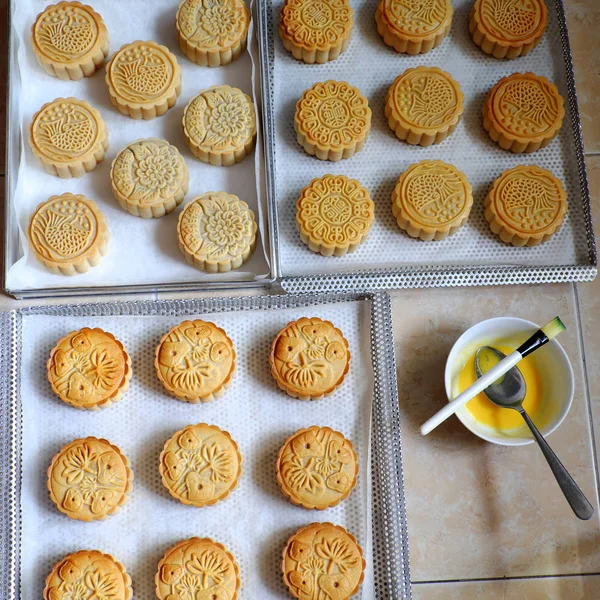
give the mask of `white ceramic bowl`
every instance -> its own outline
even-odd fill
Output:
[[[530,355],[535,360],[543,381],[542,401],[538,410],[544,424],[540,429],[543,435],[551,434],[563,421],[571,407],[574,390],[574,380],[572,368],[566,353],[562,347],[555,339]],[[539,329],[538,325],[523,319],[508,317],[501,317],[485,320],[475,325],[462,334],[452,348],[447,360],[445,370],[445,387],[449,401],[458,395],[458,376],[465,362],[483,345],[493,345],[499,341],[509,339],[523,342]],[[483,439],[493,443],[510,446],[515,446],[533,443],[534,439],[525,424],[514,430],[504,431],[487,426],[474,419],[464,405],[455,413],[461,422],[473,433]]]

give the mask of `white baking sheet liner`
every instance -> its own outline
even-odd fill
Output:
[[[297,529],[312,522],[330,521],[345,527],[355,535],[366,553],[367,566],[366,580],[356,598],[364,600],[374,599],[371,557],[369,447],[373,378],[370,345],[370,303],[363,301],[298,309],[212,314],[203,317],[226,329],[238,354],[236,377],[225,396],[208,404],[191,405],[166,394],[153,367],[154,350],[162,335],[185,318],[154,316],[76,317],[28,316],[23,320],[21,386],[23,410],[22,551],[22,599],[41,598],[45,579],[55,562],[78,549],[98,549],[115,555],[131,574],[136,599],[153,599],[155,570],[166,549],[180,540],[195,536],[209,536],[225,544],[235,556],[241,569],[242,599],[265,600],[288,598],[279,568],[281,553],[286,541]],[[135,476],[131,498],[119,513],[102,521],[87,523],[73,521],[58,511],[51,501],[46,486],[46,471],[54,454],[73,439],[87,436],[104,437],[121,448],[131,461]],[[78,411],[62,402],[52,391],[46,377],[46,361],[55,342],[69,332],[85,326],[104,328],[121,340],[133,359],[133,379],[122,400],[104,411]],[[292,505],[280,492],[273,467],[280,447],[294,431],[314,424],[328,426],[344,433],[353,443],[359,457],[359,481],[349,498],[333,509],[311,511]],[[230,432],[239,445],[243,460],[243,472],[238,486],[227,499],[211,507],[198,508],[186,506],[171,497],[159,479],[158,458],[165,441],[177,430],[199,421],[214,424]],[[315,402],[295,400],[280,391],[271,376],[268,361],[271,342],[278,331],[290,321],[304,316],[318,316],[332,321],[347,337],[352,355],[350,372],[343,384],[333,395]]]

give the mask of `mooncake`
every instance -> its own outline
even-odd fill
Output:
[[[224,192],[209,192],[195,198],[187,204],[179,216],[177,233],[180,249],[189,263],[200,269],[210,273],[226,272],[239,267],[248,260],[255,248],[257,228],[253,211],[235,195]]]
[[[195,537],[178,543],[167,551],[159,563],[157,573],[155,577],[156,589],[156,596],[161,600],[187,599],[202,600],[237,600],[240,586],[240,571],[233,555],[221,544],[209,538],[199,538]]]
[[[567,195],[560,180],[547,170],[535,165],[521,165],[505,171],[495,180],[485,200],[485,217],[494,233],[498,235],[502,241],[517,246],[534,246],[546,241],[560,228],[567,210]]]
[[[547,25],[547,10],[544,0],[476,0],[470,14],[469,28],[474,41],[486,53],[498,58],[505,58],[512,59],[528,54],[541,40]]]
[[[167,390],[181,400],[192,403],[207,402],[222,396],[231,383],[236,368],[236,354],[231,340],[224,330],[210,322],[199,320],[185,321],[174,327],[162,337],[155,353],[155,367],[159,379]]]
[[[308,154],[313,155],[322,160],[338,161],[352,156],[362,148],[369,134],[371,125],[371,110],[366,99],[358,89],[343,81],[328,81],[316,83],[312,88],[306,90],[296,104],[294,124],[298,142]]]
[[[66,193],[59,196],[51,196],[47,201],[40,203],[31,217],[27,231],[31,249],[36,258],[55,274],[71,275],[87,272],[91,267],[98,265],[108,249],[109,235],[105,219],[95,203],[84,196]]]
[[[454,233],[467,221],[473,204],[472,188],[465,175],[452,165],[441,161],[430,161],[426,160],[412,165],[400,176],[392,194],[392,208],[399,227],[413,237],[417,237],[423,240],[441,240]]]
[[[137,140],[122,150],[113,161],[110,175],[113,194],[121,207],[133,215],[145,218],[159,218],[173,211],[182,202],[189,187],[189,174],[184,160],[177,148],[164,140],[151,138]]]
[[[378,31],[387,45],[392,47],[398,52],[412,55],[425,53],[440,45],[450,29],[453,15],[453,8],[450,0],[428,0],[424,2],[416,2],[412,0],[381,0],[377,8],[375,16]]]
[[[341,331],[330,322],[316,317],[312,318],[304,318],[291,322],[279,332],[273,342],[270,357],[271,372],[279,387],[291,396],[303,400],[318,400],[331,393],[341,385],[349,369],[350,355],[348,344]]]
[[[167,48],[152,41],[135,41],[121,47],[113,56],[107,65],[105,78],[112,104],[123,114],[133,118],[149,120],[162,115],[175,105],[182,88],[181,70],[176,58]]]
[[[366,238],[374,221],[374,203],[371,199],[369,193],[358,181],[342,175],[328,175],[314,179],[302,191],[296,205],[296,223],[302,240],[313,251],[326,256],[341,256],[356,249]]]
[[[47,472],[48,476],[47,486],[52,500],[60,511],[72,519],[84,521],[100,520],[119,511],[120,507],[126,503],[132,489],[133,474],[129,461],[122,453],[119,448],[106,440],[93,437],[78,439],[66,445],[55,455]]]
[[[327,427],[312,426],[298,431],[286,441],[280,450],[276,465],[278,483],[284,495],[294,503],[308,509],[323,510],[337,505],[348,496],[356,484],[358,475],[358,458],[351,442],[340,433]]]
[[[79,177],[92,170],[103,160],[108,147],[108,130],[99,112],[85,101],[70,97],[68,98],[58,98],[44,105],[34,116],[29,129],[28,141],[33,153],[43,164],[47,172],[62,178]]]
[[[78,598],[94,598],[100,600],[130,600],[133,596],[130,577],[121,563],[112,556],[96,550],[81,550],[66,556],[53,566],[52,570],[46,579],[46,585],[43,592],[43,600],[74,600]]]
[[[283,551],[281,566],[284,582],[292,596],[301,600],[324,598],[335,600],[345,600],[355,594],[363,580],[366,565],[361,548],[354,537],[342,527],[328,522],[324,523],[314,523],[298,530],[289,540]]]
[[[212,87],[195,96],[186,107],[183,118],[183,128],[185,139],[193,154],[204,162],[219,166],[229,166],[241,161],[254,149],[256,136],[256,118],[254,105],[250,97],[238,89],[227,85]]]
[[[278,31],[286,50],[292,53],[293,57],[309,64],[317,63],[321,64],[335,59],[346,50],[349,44],[354,20],[354,12],[350,5],[348,0],[285,0],[279,14],[279,20]]]
[[[421,66],[406,70],[403,74],[397,77],[387,93],[385,111],[389,126],[398,138],[414,145],[427,146],[440,143],[454,131],[463,113],[464,98],[459,85],[450,74],[436,67],[427,67]]]
[[[109,39],[108,32],[102,17],[89,6],[73,1],[71,2],[61,2],[47,7],[37,17],[31,29],[31,43],[37,60],[47,73],[64,80],[78,80],[91,75],[102,66],[109,53]]]
[[[172,496],[184,504],[199,507],[213,505],[227,497],[236,486],[242,471],[242,459],[237,445],[228,432],[222,430],[215,426],[202,423],[197,425],[191,425],[175,433],[165,444],[159,460],[159,471],[164,485]]]
[[[54,392],[66,403],[77,408],[93,410],[107,407],[121,399],[124,393],[128,389],[132,374],[131,360],[122,343],[111,334],[98,328],[91,329],[86,327],[70,333],[59,341],[52,350],[47,364],[48,378]]]
[[[214,67],[228,64],[237,59],[246,48],[248,30],[250,22],[250,13],[243,0],[182,0],[176,15],[176,36],[182,51],[191,60],[202,66]]]
[[[565,114],[563,98],[558,91],[557,87],[545,78],[528,72],[523,74],[517,73],[501,79],[490,92],[483,107],[483,124],[491,139],[503,149],[517,154],[533,152],[548,145],[560,129]]]

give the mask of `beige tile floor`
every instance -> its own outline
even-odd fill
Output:
[[[442,376],[445,354],[458,334],[470,324],[490,316],[515,315],[538,322],[560,313],[569,328],[561,339],[573,363],[576,381],[575,402],[567,420],[549,441],[598,509],[596,468],[588,416],[587,380],[594,428],[600,437],[600,300],[600,278],[595,283],[463,289],[399,291],[393,293],[400,397],[404,418],[403,441],[414,600],[600,600],[600,522],[597,515],[588,523],[577,522],[569,511],[536,448],[500,448],[478,441],[453,418],[424,440],[417,434],[417,426],[444,401]],[[566,0],[586,151],[587,164],[596,222],[600,222],[600,0]],[[25,305],[0,294],[0,311]],[[0,0],[0,31],[6,31],[5,0]],[[0,81],[4,81],[4,61],[0,62]]]

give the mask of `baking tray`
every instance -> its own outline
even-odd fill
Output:
[[[9,0],[9,73],[7,81],[7,127],[4,286],[7,292],[19,298],[161,291],[261,288],[269,285],[275,277],[270,268],[272,250],[264,189],[264,164],[262,136],[259,118],[256,152],[237,165],[223,168],[206,165],[191,155],[183,137],[181,118],[189,98],[208,86],[225,83],[239,87],[254,97],[258,116],[260,112],[259,52],[256,31],[256,17],[251,20],[247,52],[230,66],[213,69],[199,67],[182,54],[175,38],[175,14],[180,0],[139,0],[116,4],[108,0],[95,0],[90,3],[104,16],[111,38],[111,51],[134,39],[152,38],[168,46],[176,54],[183,72],[183,90],[176,106],[161,118],[142,122],[122,116],[111,106],[104,82],[103,70],[81,81],[61,81],[48,75],[37,65],[29,42],[28,25],[47,4],[42,0]],[[177,248],[175,229],[177,215],[183,207],[161,219],[146,220],[133,217],[120,210],[107,184],[111,161],[120,149],[135,139],[150,136],[165,138],[178,147],[186,160],[191,178],[186,200],[211,189],[226,189],[247,201],[255,213],[259,228],[256,250],[245,266],[229,273],[211,275],[188,265]],[[70,278],[52,274],[30,256],[23,232],[30,214],[38,203],[50,195],[65,192],[84,193],[95,199],[107,218],[112,235],[108,254],[99,265],[88,273]],[[105,159],[94,171],[79,179],[63,180],[47,174],[32,155],[26,139],[28,124],[34,112],[46,101],[70,94],[89,101],[99,109],[108,125],[110,146]],[[147,270],[148,259],[154,260],[162,270]],[[129,253],[139,260],[123,262],[119,258]],[[246,0],[250,9],[256,13],[256,0]]]
[[[59,330],[76,322],[86,326],[95,322],[117,330],[124,325],[137,333],[125,342],[133,344],[134,382],[122,402],[100,413],[78,412],[72,421],[85,422],[88,431],[97,435],[101,423],[114,410],[118,410],[121,419],[130,421],[147,408],[135,394],[146,395],[149,403],[156,402],[154,416],[162,414],[160,410],[182,412],[189,423],[211,417],[206,413],[230,402],[239,402],[243,396],[242,387],[235,384],[226,397],[206,405],[188,405],[171,398],[153,398],[160,386],[151,376],[153,369],[151,361],[146,365],[145,357],[155,345],[155,329],[167,323],[177,323],[184,318],[210,314],[210,320],[238,319],[235,313],[250,311],[254,313],[251,325],[246,319],[241,326],[251,330],[244,335],[254,340],[252,331],[259,326],[261,335],[255,356],[239,356],[240,376],[246,371],[255,379],[270,377],[266,357],[272,328],[285,325],[290,314],[331,313],[344,323],[356,322],[357,326],[351,337],[360,357],[364,346],[363,368],[372,369],[372,391],[369,452],[366,459],[370,465],[371,499],[363,505],[371,533],[366,545],[372,556],[368,578],[370,592],[364,589],[358,597],[367,600],[407,600],[411,597],[402,465],[399,409],[390,297],[384,292],[374,293],[330,293],[306,295],[264,296],[176,301],[152,301],[33,307],[2,313],[0,319],[0,494],[3,509],[0,516],[0,579],[6,600],[17,600],[31,592],[31,575],[21,584],[21,565],[27,565],[30,558],[21,555],[21,549],[40,545],[34,533],[41,525],[53,531],[64,517],[52,509],[43,487],[45,459],[64,442],[59,432],[73,427],[67,417],[57,416],[58,411],[73,411],[60,403],[54,406],[43,385],[43,373],[39,375],[39,382],[32,382],[39,362],[42,370],[46,347]],[[179,529],[191,527],[190,535],[199,534],[198,519],[213,518],[206,513],[219,507],[197,510],[181,505],[160,492],[161,483],[146,472],[155,463],[154,442],[147,440],[155,421],[141,417],[133,428],[134,434],[126,436],[131,447],[134,437],[150,442],[140,455],[132,456],[136,479],[132,498],[121,514],[105,522],[86,524],[75,523],[75,530],[92,545],[102,538],[102,532],[111,522],[128,521],[133,511],[138,527],[124,528],[115,544],[115,555],[125,553],[121,560],[127,565],[127,550],[132,554],[134,593],[137,585],[136,597],[149,597],[153,580],[146,563],[153,565],[166,546],[146,547],[150,536],[138,547],[127,540],[145,531],[144,514],[135,513],[136,485],[138,497],[150,495],[153,502],[163,502],[173,517],[174,537],[181,538]],[[264,545],[275,547],[267,553],[268,563],[260,562],[260,582],[274,581],[267,597],[280,597],[283,593],[277,557],[289,532],[282,530],[282,523],[271,523],[277,538],[264,541]],[[34,431],[38,410],[30,393],[21,398],[21,390],[30,386],[42,385],[39,402],[48,405],[43,409],[53,411],[52,419],[58,419],[56,430],[45,432],[42,440],[24,442]],[[38,548],[43,564],[36,563],[35,590],[40,589],[46,573],[71,543],[58,533],[49,543]],[[347,501],[334,509],[318,514],[290,505],[295,520],[306,522],[327,520],[336,516],[351,520],[354,509]],[[343,401],[344,392],[319,402],[305,403],[288,398],[270,381],[278,401],[297,403],[287,411],[291,427],[296,409],[311,412],[322,410],[322,402]],[[244,486],[255,484],[271,460],[261,452],[258,466],[245,474]],[[30,513],[22,514],[22,507],[33,506],[46,520],[32,529]],[[278,495],[269,482],[266,502],[286,504]],[[23,340],[37,335],[40,331],[40,348],[23,347]],[[233,494],[220,508],[227,514],[227,501],[236,513],[241,509]],[[244,566],[244,556],[240,556],[242,567],[242,581],[253,576]],[[224,526],[216,533],[232,534],[235,541],[235,530]],[[40,327],[51,318],[51,330],[42,334]],[[369,420],[362,427],[369,437]],[[189,515],[189,525],[178,511]],[[245,420],[242,427],[250,429],[253,425]],[[32,478],[35,483],[35,494],[31,490]],[[343,411],[339,411],[339,419],[344,419]],[[47,441],[55,434],[58,440]]]
[[[286,291],[397,288],[553,282],[592,280],[596,274],[597,256],[591,219],[590,200],[570,47],[563,0],[546,0],[550,21],[541,43],[528,55],[511,61],[494,59],[483,53],[472,41],[468,29],[468,16],[474,0],[453,0],[454,13],[451,31],[440,47],[420,56],[399,55],[385,45],[376,30],[374,15],[379,0],[350,0],[356,17],[349,48],[335,60],[322,65],[307,65],[294,59],[285,50],[277,32],[278,11],[284,0],[266,0],[259,5],[259,34],[262,49],[261,72],[267,163],[267,189],[270,211],[274,219],[274,269]],[[537,163],[553,171],[565,183],[569,198],[569,214],[560,232],[551,240],[537,248],[520,249],[504,245],[490,231],[483,215],[483,200],[492,182],[504,169],[523,164]],[[560,134],[548,147],[530,155],[513,155],[496,147],[482,127],[481,108],[488,90],[503,76],[529,70],[554,80],[565,100],[566,115]],[[440,159],[454,164],[465,172],[474,189],[474,206],[468,223],[458,233],[441,242],[416,241],[399,231],[391,211],[391,193],[398,176],[412,163],[425,159]],[[343,257],[323,257],[306,249],[295,228],[295,202],[302,188],[313,178],[327,173],[340,173],[357,179],[369,189],[376,205],[375,222],[368,239],[356,251]],[[345,80],[358,87],[368,99],[373,115],[371,134],[362,151],[348,159],[332,164],[307,155],[296,141],[292,122],[297,98],[315,82],[329,79]],[[408,68],[423,64],[447,70],[458,80],[465,95],[465,113],[456,131],[444,143],[425,148],[411,146],[396,139],[388,127],[384,113],[385,95],[394,78]]]

